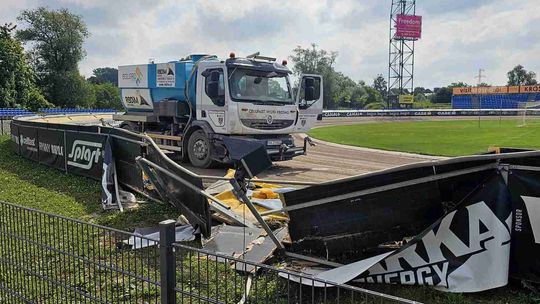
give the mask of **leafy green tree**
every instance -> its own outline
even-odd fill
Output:
[[[430,101],[433,103],[449,103],[451,102],[451,98],[453,93],[452,86],[447,86],[449,87],[435,88],[435,94],[434,94],[430,96]]]
[[[35,84],[35,73],[27,62],[23,47],[19,41],[13,38],[12,33],[15,28],[13,24],[6,24],[0,27],[0,107],[24,107],[32,110],[36,110],[41,107],[49,107],[50,105],[45,99]]]
[[[100,84],[93,84],[93,88],[95,95],[96,100],[95,105],[96,108],[103,108],[122,109],[123,107],[121,103],[121,98],[119,92],[119,90],[114,84],[107,82]]]
[[[414,101],[417,102],[423,102],[427,101],[427,97],[422,93],[416,93],[414,96]]]
[[[523,66],[521,65],[517,65],[511,70],[507,73],[508,79],[508,85],[511,86],[528,85],[532,85],[537,84],[536,75],[534,72],[525,70]]]
[[[452,88],[457,87],[469,87],[471,86],[466,83],[462,82],[453,82],[455,83],[451,83],[448,87]]]
[[[334,108],[337,106],[334,102],[332,98],[337,75],[336,74],[333,66],[338,55],[338,52],[329,52],[325,50],[318,49],[316,44],[311,44],[311,48],[303,48],[299,46],[293,50],[293,54],[289,57],[293,63],[293,71],[295,75],[305,74],[309,73],[323,75],[323,104],[324,108]]]
[[[41,7],[34,10],[23,10],[18,18],[26,27],[17,31],[17,37],[22,41],[31,45],[30,53],[38,76],[38,83],[43,90],[47,99],[56,105],[69,107],[84,106],[91,104],[92,100],[89,93],[92,89],[78,73],[78,62],[84,58],[85,54],[83,47],[84,40],[89,35],[86,25],[80,16],[70,13],[67,9],[51,10]],[[81,100],[86,97],[89,100]]]
[[[85,78],[80,75],[78,71],[70,71],[62,73],[56,73],[49,76],[48,79],[52,87],[56,88],[57,90],[54,95],[56,97],[54,104],[60,107],[66,107],[89,108],[94,107],[96,98],[92,84],[86,81]]]
[[[332,76],[333,76],[331,103],[339,107],[344,108],[350,108],[351,106],[353,94],[357,84],[350,78],[346,76],[340,72],[334,72]]]
[[[98,68],[93,70],[93,74],[94,75],[87,79],[92,83],[97,84],[110,83],[115,84],[113,85],[118,86],[118,70],[115,68],[107,67],[103,67],[105,68]]]
[[[420,94],[424,94],[426,93],[426,89],[423,87],[415,87],[413,91],[414,96],[415,95]]]
[[[378,91],[383,98],[386,98],[387,94],[387,83],[382,74],[379,74],[374,80],[373,84],[373,88]]]
[[[376,89],[369,86],[365,86],[364,88],[367,96],[366,101],[367,104],[376,103],[383,103],[384,101],[383,95],[377,90]]]

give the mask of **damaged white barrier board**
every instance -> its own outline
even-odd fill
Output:
[[[132,236],[128,239],[123,241],[123,243],[130,246],[133,250],[140,249],[152,246],[158,245],[160,240],[160,233],[158,227],[153,228],[136,228],[134,232],[133,231],[134,236]],[[200,233],[190,225],[185,225],[181,226],[176,226],[175,231],[175,242],[184,242],[191,241],[195,240],[195,236]]]

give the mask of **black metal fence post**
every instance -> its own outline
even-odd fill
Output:
[[[176,272],[175,257],[173,251],[173,244],[175,241],[175,220],[166,220],[159,223],[160,231],[160,276],[161,298],[161,304],[176,304],[176,295],[175,291],[176,277]]]

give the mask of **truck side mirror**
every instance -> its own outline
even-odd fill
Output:
[[[308,77],[309,78],[305,78],[305,82],[304,95],[306,101],[311,101],[315,99],[315,95],[314,78]]]
[[[217,81],[208,81],[206,84],[206,94],[212,99],[219,97],[219,82]]]

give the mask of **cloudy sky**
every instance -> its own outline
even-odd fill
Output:
[[[238,55],[246,55],[257,51],[280,59],[287,58],[297,45],[305,47],[314,42],[324,49],[339,52],[335,69],[353,78],[371,83],[373,78],[381,72],[386,78],[388,61],[388,36],[390,0],[330,0],[326,1],[304,0],[287,1],[170,0],[0,0],[0,23],[13,22],[21,10],[44,6],[54,9],[64,7],[83,17],[91,33],[85,44],[87,56],[80,64],[81,72],[89,77],[93,68],[148,62],[149,57],[159,61],[174,60],[191,53],[208,53],[226,57],[232,50]],[[474,83],[478,68],[483,68],[487,77],[485,81],[494,85],[505,85],[506,72],[519,63],[540,74],[540,15],[536,10],[540,0],[418,0],[416,13],[423,16],[423,37],[416,45],[415,86],[435,87],[458,81]]]

